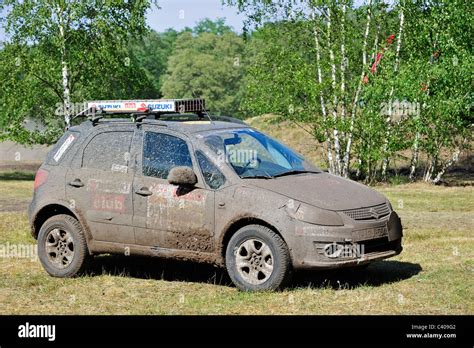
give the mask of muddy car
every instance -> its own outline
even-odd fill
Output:
[[[134,119],[94,117],[69,129],[55,145],[36,174],[33,199],[29,208],[29,219],[33,236],[37,239],[40,262],[50,275],[58,277],[72,277],[85,271],[92,256],[105,253],[152,256],[210,263],[227,269],[230,278],[238,288],[246,291],[279,289],[287,284],[294,270],[358,267],[399,254],[401,250],[402,228],[400,220],[387,199],[379,193],[361,184],[326,173],[306,161],[302,156],[268,136],[240,122],[231,120],[206,120],[202,115],[181,117],[176,111],[190,111],[178,105],[180,101],[168,101],[171,106],[167,109],[142,108]],[[112,113],[129,112],[138,101],[114,101],[91,105]],[[155,107],[163,101],[155,101]]]

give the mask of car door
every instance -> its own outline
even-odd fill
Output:
[[[94,240],[129,244],[135,243],[132,215],[133,217],[133,208],[131,188],[133,180],[133,172],[129,165],[130,159],[130,147],[134,131],[127,128],[99,132],[89,138],[75,156],[73,165],[66,174],[66,194],[70,203],[76,211],[85,218]]]
[[[133,181],[135,238],[137,244],[152,247],[158,250],[163,249],[173,249],[206,252],[212,252],[214,248],[213,238],[214,232],[214,191],[206,187],[192,156],[192,147],[188,140],[182,136],[170,131],[158,131],[154,128],[143,126],[141,150],[137,158],[137,172]],[[197,175],[198,183],[193,187],[183,187],[169,184],[167,178],[169,171],[175,166],[187,166],[192,168]]]

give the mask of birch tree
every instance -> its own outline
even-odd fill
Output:
[[[321,62],[321,57],[320,36],[318,26],[316,20],[316,16],[314,8],[312,14],[313,28],[313,32],[315,43],[316,63],[317,75],[317,79],[319,87],[319,97],[321,109],[321,114],[323,119],[323,123],[326,124],[327,122],[327,117],[326,104],[325,99],[323,93],[323,84]],[[335,170],[334,162],[332,154],[332,142],[327,129],[325,127],[324,132],[324,139],[326,143],[326,148],[327,164],[330,172],[333,173]]]
[[[386,174],[388,166],[390,154],[388,152],[389,141],[391,134],[391,126],[393,107],[394,85],[390,89],[388,100],[388,114],[386,120],[386,125],[387,129],[384,140],[384,146],[383,150],[384,156],[382,166],[382,178],[386,180]],[[399,69],[400,59],[400,53],[402,42],[403,31],[405,18],[403,5],[399,3],[399,28],[397,38],[396,50],[395,57],[395,61],[393,69],[393,77],[396,78],[397,73]]]
[[[264,19],[276,21],[279,34],[275,34],[275,38],[262,42],[264,49],[269,49],[265,56],[255,62],[255,67],[250,74],[250,80],[257,82],[256,75],[260,80],[247,94],[254,111],[273,112],[282,111],[285,116],[295,121],[302,121],[311,124],[316,137],[324,143],[324,149],[328,169],[331,173],[348,177],[350,166],[354,127],[359,99],[363,85],[362,81],[367,69],[367,48],[370,31],[372,0],[365,5],[366,20],[358,33],[359,24],[353,15],[349,16],[349,11],[353,12],[350,2],[345,0],[337,1],[308,1],[285,1],[270,3],[263,1],[227,1],[233,4],[237,4],[242,11],[246,11],[255,22]],[[274,97],[281,102],[285,101],[289,104],[298,106],[297,112],[287,113],[283,104],[277,109],[270,110],[263,107],[262,94],[269,92],[261,79],[271,75],[270,85],[275,86],[272,90]],[[347,37],[363,42],[362,48],[356,44],[347,45]],[[287,86],[291,95],[279,96],[282,86]],[[275,106],[275,102],[267,100],[266,106]],[[282,82],[277,85],[278,76],[282,76]],[[268,64],[262,64],[262,60],[268,60]],[[293,63],[290,58],[298,56]],[[357,63],[350,63],[357,57]],[[295,48],[301,51],[295,54]],[[300,90],[296,87],[304,84]],[[293,45],[293,50],[286,49]],[[271,93],[266,93],[268,99]],[[277,57],[283,57],[280,61]]]
[[[347,141],[344,158],[344,162],[343,175],[347,177],[349,172],[350,159],[352,146],[354,127],[355,120],[364,77],[367,72],[367,53],[368,39],[371,25],[372,15],[372,0],[369,0],[367,6],[367,17],[366,21],[364,34],[363,38],[362,57],[362,62],[359,79],[357,85],[356,91],[353,99],[351,111],[349,132],[347,137]]]

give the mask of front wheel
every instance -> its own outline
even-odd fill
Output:
[[[39,232],[38,237],[38,256],[44,268],[51,276],[58,277],[72,277],[83,272],[86,268],[90,258],[85,237],[80,224],[76,219],[71,216],[62,214],[50,218],[44,223]]]
[[[281,237],[269,228],[259,225],[250,225],[242,228],[235,233],[230,240],[227,246],[226,253],[226,267],[229,275],[234,284],[240,289],[244,291],[275,290],[280,289],[290,281],[292,272],[291,259],[289,251],[286,244]]]

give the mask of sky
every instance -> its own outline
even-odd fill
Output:
[[[169,28],[180,30],[186,27],[192,27],[200,20],[206,18],[214,19],[225,17],[227,25],[231,25],[236,32],[242,32],[243,22],[245,18],[245,14],[239,14],[236,7],[223,6],[220,0],[157,0],[161,9],[155,8],[148,13],[147,19],[148,25],[159,33]]]
[[[161,9],[153,9],[148,15],[148,24],[159,33],[169,28],[180,30],[187,26],[192,27],[200,20],[207,17],[214,20],[225,16],[227,25],[230,25],[236,32],[241,33],[242,31],[245,14],[239,14],[237,8],[223,5],[221,0],[157,0]],[[355,0],[355,5],[359,6],[366,2],[366,0]],[[392,0],[386,2],[392,2]]]

